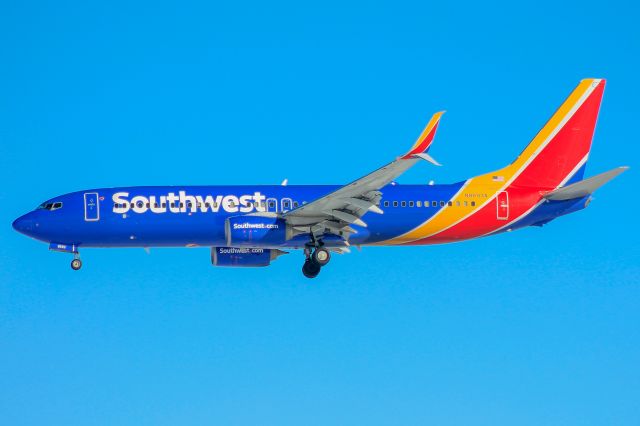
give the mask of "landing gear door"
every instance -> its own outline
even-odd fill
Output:
[[[100,201],[99,198],[98,193],[93,192],[89,193],[84,193],[84,215],[85,221],[98,221],[100,217],[99,210],[99,205]]]
[[[509,216],[509,200],[507,191],[503,191],[498,193],[496,198],[497,208],[497,220],[508,220]]]

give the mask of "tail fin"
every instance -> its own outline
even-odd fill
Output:
[[[584,79],[579,84],[555,113],[513,163],[501,172],[512,176],[513,184],[517,186],[539,187],[553,189],[570,182],[582,179],[584,169],[590,150],[600,105],[606,81],[602,79]]]

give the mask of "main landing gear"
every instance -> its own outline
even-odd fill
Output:
[[[322,267],[329,263],[330,259],[330,254],[328,250],[322,247],[317,247],[312,252],[310,248],[305,248],[305,253],[306,259],[303,265],[302,270],[304,276],[308,278],[315,278],[319,274]]]

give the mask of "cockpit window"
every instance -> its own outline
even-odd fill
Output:
[[[56,202],[52,203],[49,202],[45,203],[44,203],[39,206],[38,205],[38,209],[43,209],[52,211],[55,210],[59,209],[63,207],[63,203],[61,202]]]

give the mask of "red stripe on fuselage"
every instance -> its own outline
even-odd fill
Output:
[[[514,180],[505,190],[509,193],[510,206],[509,221],[524,214],[542,199],[541,193],[559,186],[589,152],[599,108],[605,84],[601,82],[548,144]],[[408,243],[412,245],[442,243],[481,236],[492,232],[505,225],[505,221],[497,219],[495,198],[473,214],[459,223],[441,232],[426,238]]]

